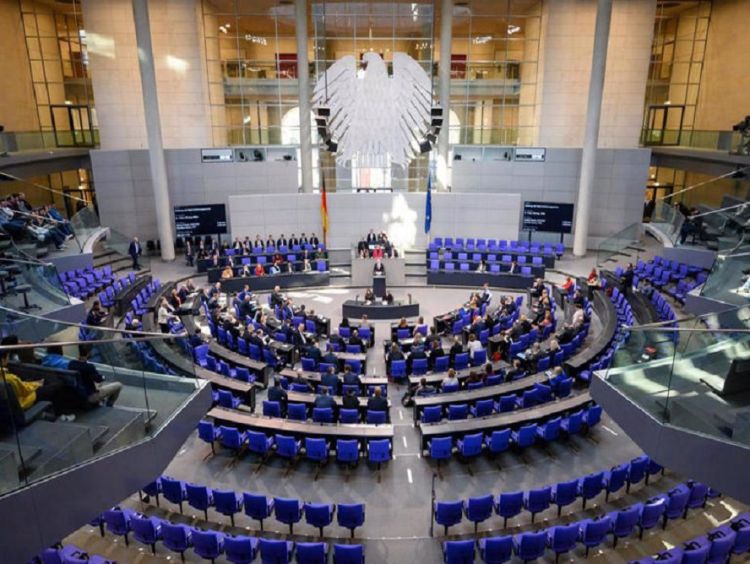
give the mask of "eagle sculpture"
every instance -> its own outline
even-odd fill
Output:
[[[313,106],[317,109],[326,108],[330,111],[326,126],[330,140],[336,144],[336,162],[342,167],[355,159],[359,167],[384,167],[391,163],[405,168],[420,151],[420,143],[430,131],[432,102],[432,79],[417,62],[405,53],[393,52],[393,75],[389,77],[387,65],[377,53],[365,53],[361,70],[354,56],[344,56],[319,76],[313,94]]]

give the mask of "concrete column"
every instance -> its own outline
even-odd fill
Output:
[[[299,98],[300,144],[300,160],[302,184],[302,192],[311,193],[313,189],[313,173],[312,140],[310,120],[311,109],[311,95],[309,81],[308,41],[307,8],[307,0],[295,0],[298,77]]]
[[[443,109],[443,124],[438,141],[438,157],[444,164],[447,172],[450,167],[449,158],[450,101],[451,61],[453,0],[441,0],[441,9],[440,16],[441,20],[440,33],[440,59],[438,79],[439,89],[438,96]],[[447,186],[441,186],[442,189],[447,189]]]
[[[171,207],[163,146],[153,52],[148,7],[148,0],[133,0],[133,9],[144,112],[146,124],[150,169],[155,203],[155,207],[162,259],[169,262],[175,259],[174,242],[174,233],[171,221],[173,211]]]
[[[573,252],[575,256],[582,256],[586,254],[589,229],[590,211],[594,179],[605,74],[608,44],[612,10],[612,0],[598,0],[591,73],[590,77],[579,186],[576,208],[574,244]]]

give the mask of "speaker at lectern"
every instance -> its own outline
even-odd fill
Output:
[[[386,275],[385,268],[381,261],[377,260],[373,268],[373,292],[377,298],[385,299],[386,294]]]

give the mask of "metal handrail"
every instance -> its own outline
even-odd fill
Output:
[[[20,343],[12,345],[0,345],[0,351],[36,348],[45,348],[51,346],[75,346],[83,344],[88,345],[92,345],[108,343],[121,343],[123,339],[100,339],[96,340],[54,341],[47,341],[36,343]],[[144,341],[149,341],[168,340],[178,338],[184,338],[188,337],[187,332],[177,334],[144,334],[147,336],[141,336],[130,339],[130,340],[139,342]]]
[[[685,192],[690,191],[694,189],[707,184],[727,177],[732,176],[741,171],[745,170],[750,169],[750,166],[743,167],[722,175],[714,177],[709,179],[690,186],[678,191],[658,198],[658,200],[666,200],[672,197]]]
[[[65,192],[46,186],[32,182],[26,179],[21,178],[4,171],[0,171],[0,176],[3,176],[17,182],[19,182],[50,192],[63,196],[63,197],[82,202],[87,203],[85,199],[81,198]]]

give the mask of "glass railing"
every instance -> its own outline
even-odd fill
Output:
[[[610,368],[605,377],[606,381],[658,420],[667,424],[750,446],[750,420],[745,416],[750,379],[750,307],[744,307],[671,323],[629,328],[630,338],[619,345]]]
[[[6,151],[10,153],[45,150],[59,148],[90,148],[99,145],[99,130],[81,130],[79,131],[8,131],[0,133],[0,153]]]
[[[184,365],[193,369],[192,356],[183,336],[146,333],[125,333],[105,327],[89,327],[62,323],[0,307],[0,326],[5,337],[0,352],[3,358],[0,368],[0,494],[25,486],[71,467],[138,443],[155,435],[202,385],[190,370],[177,375],[157,360],[152,350],[155,343],[167,343],[175,356],[184,356]]]
[[[93,206],[86,206],[81,208],[70,218],[70,224],[79,240],[84,242],[96,231],[101,227],[100,221],[98,216],[94,210]]]
[[[0,276],[2,283],[3,305],[21,310],[27,309],[40,314],[46,314],[67,306],[71,304],[70,299],[60,281],[57,268],[51,263],[27,260],[10,256],[0,257]]]
[[[650,129],[644,128],[641,132],[641,144],[648,146],[674,146],[723,151],[740,154],[748,154],[747,149],[739,133],[733,131],[697,130]]]
[[[605,267],[607,262],[621,262],[614,259],[616,256],[621,254],[628,248],[626,262],[636,263],[641,252],[638,247],[642,234],[643,228],[641,222],[630,225],[618,232],[603,240],[597,247],[597,264]]]

